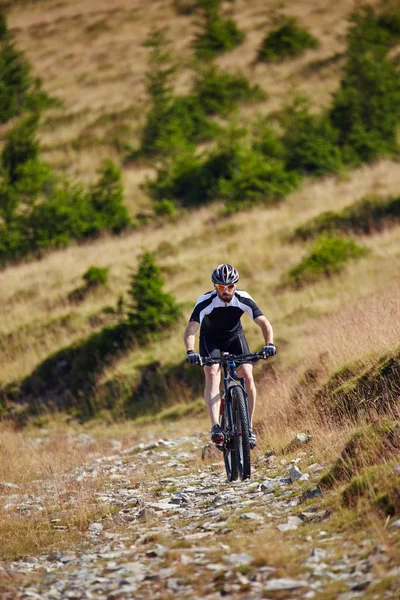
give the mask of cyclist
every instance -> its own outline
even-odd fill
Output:
[[[212,273],[211,278],[215,288],[198,298],[184,334],[184,340],[187,351],[187,361],[193,364],[200,364],[200,356],[218,357],[223,351],[238,355],[250,353],[240,320],[244,312],[248,313],[257,325],[261,328],[265,341],[265,345],[262,351],[265,359],[276,354],[276,349],[273,343],[273,330],[271,324],[263,314],[251,296],[243,290],[237,290],[236,285],[239,279],[239,273],[232,265],[224,263],[216,267]],[[220,391],[220,365],[204,366],[205,382],[204,396],[212,426],[211,433],[211,440],[217,444],[223,444],[224,436],[219,424]],[[253,368],[251,363],[238,366],[238,374],[245,379],[246,388],[248,395],[250,419],[250,446],[255,447],[258,443],[252,427],[252,423],[256,401],[256,390],[253,378]],[[200,327],[200,354],[195,351],[195,336]]]

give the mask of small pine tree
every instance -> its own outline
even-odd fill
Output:
[[[89,197],[94,213],[94,218],[93,227],[97,230],[106,230],[118,232],[125,228],[130,222],[127,209],[123,203],[123,191],[122,176],[120,171],[111,160],[105,160],[102,167],[98,172],[100,176],[99,180],[92,187],[89,192]]]
[[[319,41],[306,30],[299,26],[295,18],[291,17],[284,17],[277,27],[268,34],[263,40],[257,55],[257,61],[264,62],[268,62],[289,57],[294,57],[300,55],[305,49],[309,48],[313,49],[319,47]]]
[[[181,313],[180,309],[173,296],[163,291],[164,282],[160,269],[151,253],[145,251],[140,260],[138,271],[132,275],[129,293],[131,303],[128,307],[128,324],[139,337],[146,337],[150,334],[169,328],[177,321]]]
[[[348,35],[348,60],[339,90],[335,94],[330,116],[333,125],[339,132],[339,144],[342,148],[342,153],[347,162],[356,163],[373,160],[378,154],[390,154],[397,150],[397,126],[400,116],[400,79],[396,68],[387,55],[391,45],[389,33],[379,26],[373,7],[362,7],[351,19],[353,24]]]
[[[25,162],[37,160],[39,155],[39,143],[36,137],[36,133],[39,121],[38,115],[34,114],[25,118],[16,125],[7,135],[6,142],[1,155],[1,166],[4,173],[6,173],[10,184],[13,185],[22,177],[21,171],[21,167]]]
[[[338,147],[338,132],[334,129],[327,114],[315,115],[311,114],[307,98],[299,97],[282,111],[282,119],[285,130],[281,140],[285,150],[287,168],[301,173],[319,176],[323,176],[332,172],[338,172],[342,166],[340,151]]]
[[[21,113],[27,95],[31,84],[30,75],[30,65],[24,57],[22,53],[16,49],[15,44],[11,39],[9,35],[5,35],[4,40],[1,45],[0,52],[0,79],[1,83],[0,90],[0,123],[4,123],[13,117]]]
[[[141,150],[145,153],[149,153],[154,152],[157,141],[161,134],[167,113],[170,109],[173,99],[173,80],[177,67],[172,58],[170,50],[170,43],[162,30],[156,30],[151,32],[145,42],[144,46],[150,49],[149,66],[149,70],[146,74],[146,90],[151,102],[151,106],[143,132],[141,143]]]
[[[60,106],[61,103],[57,100],[48,96],[42,89],[42,84],[40,79],[31,77],[31,66],[22,52],[18,50],[14,41],[11,33],[8,29],[6,19],[4,13],[0,13],[0,123],[4,123],[14,117],[19,115],[25,110],[36,111],[48,108],[52,106]]]
[[[266,100],[266,95],[258,85],[252,87],[249,82],[244,76],[239,73],[233,74],[226,72],[213,63],[200,64],[195,82],[193,90],[206,114],[213,114],[228,115],[237,105],[240,102],[253,99],[258,100]]]
[[[200,59],[209,60],[213,58],[218,54],[222,52],[231,50],[242,43],[245,37],[244,33],[239,29],[234,21],[230,19],[224,20],[220,12],[221,0],[197,0],[197,3],[202,13],[202,22],[200,25],[200,30],[194,38],[193,45],[196,54]]]

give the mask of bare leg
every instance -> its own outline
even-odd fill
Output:
[[[205,381],[204,397],[212,426],[219,422],[220,400],[220,365],[213,365],[208,367],[204,367]]]
[[[238,374],[245,379],[246,391],[248,396],[248,400],[250,420],[250,427],[252,427],[253,418],[256,404],[256,389],[253,377],[253,366],[249,364],[243,364],[238,369]]]

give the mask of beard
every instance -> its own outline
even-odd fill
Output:
[[[234,293],[224,292],[220,293],[218,293],[219,298],[224,302],[229,302],[232,300]]]

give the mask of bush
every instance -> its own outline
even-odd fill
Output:
[[[244,40],[244,33],[238,29],[236,23],[232,20],[224,20],[220,13],[220,8],[221,0],[198,0],[198,5],[202,12],[203,21],[200,25],[201,29],[196,35],[192,45],[196,54],[200,59],[207,60],[211,59],[221,52],[229,51],[241,44]]]
[[[163,291],[164,281],[159,268],[150,252],[146,252],[142,255],[137,273],[132,275],[129,293],[131,300],[131,304],[128,309],[128,318],[127,322],[129,326],[136,335],[141,338],[145,338],[150,334],[158,332],[171,327],[180,318],[181,312],[179,307],[174,298],[169,294]]]
[[[183,96],[174,98],[162,116],[152,112],[148,116],[142,137],[141,150],[143,154],[153,154],[158,153],[165,154],[169,154],[180,147],[187,142],[199,143],[212,139],[219,132],[219,126],[208,119],[204,110],[198,99],[194,96]]]
[[[285,110],[287,114],[283,117],[285,128],[281,141],[285,149],[286,165],[289,170],[294,170],[308,175],[323,176],[332,172],[338,172],[342,166],[340,151],[337,145],[338,141],[338,132],[333,128],[328,116],[324,114],[316,116],[311,115],[307,102],[299,100]]]
[[[93,222],[95,218],[89,198],[84,189],[78,185],[73,186],[67,183],[56,190],[52,197],[38,205],[31,214],[28,224],[32,236],[31,243],[32,251],[48,248],[65,247],[73,240],[82,240],[88,238],[93,232]]]
[[[207,64],[199,73],[195,81],[193,91],[198,99],[201,106],[207,114],[217,114],[226,115],[230,113],[237,105],[240,102],[252,99],[259,100],[264,100],[267,96],[258,85],[252,87],[246,78],[240,74],[230,74],[224,71],[214,64]]]
[[[149,183],[148,189],[154,199],[173,198],[183,206],[198,206],[220,198],[225,199],[229,211],[236,210],[264,199],[275,201],[282,198],[295,188],[299,180],[296,174],[288,172],[281,161],[272,159],[267,161],[264,155],[240,142],[243,132],[233,130],[220,140],[216,148],[204,157],[197,156],[194,148],[188,148],[183,152],[178,154],[161,168],[158,171],[156,180]]]
[[[109,267],[100,267],[92,266],[83,274],[83,279],[88,287],[97,287],[101,285],[106,285],[109,271]]]
[[[228,164],[229,171],[227,176],[223,176],[219,178],[216,192],[216,196],[225,199],[226,207],[229,212],[233,212],[262,201],[270,204],[282,199],[297,186],[299,179],[297,175],[286,170],[282,161],[272,159],[266,160],[264,155],[255,150],[242,147],[236,153],[235,159]]]
[[[30,74],[31,68],[30,64],[21,52],[17,49],[7,26],[4,14],[1,12],[0,33],[0,123],[4,123],[14,117],[19,115],[25,110],[41,110],[56,105],[60,105],[60,102],[49,97],[46,93],[42,91],[41,82],[38,78],[32,78]]]
[[[285,156],[285,148],[280,138],[272,129],[264,118],[258,118],[254,124],[253,143],[253,148],[261,153],[266,157],[284,160]]]
[[[269,33],[264,39],[258,52],[256,60],[259,62],[270,62],[282,58],[299,56],[305,49],[309,48],[316,49],[319,45],[318,40],[307,31],[299,26],[295,18],[289,17],[284,17],[281,24]]]
[[[367,253],[367,249],[361,247],[351,240],[346,239],[336,236],[323,235],[317,239],[310,253],[300,261],[300,263],[291,269],[288,274],[288,281],[297,285],[300,285],[317,280],[322,276],[329,276],[342,270],[348,260],[360,258]]]
[[[154,209],[156,215],[161,216],[167,216],[172,217],[176,215],[177,210],[175,204],[173,200],[164,199],[155,204]]]
[[[396,132],[400,114],[400,87],[399,74],[387,55],[390,48],[388,32],[378,25],[375,10],[371,7],[362,7],[351,19],[353,24],[348,34],[348,60],[340,87],[336,93],[330,115],[332,124],[339,132],[339,144],[342,149],[342,154],[346,162],[356,164],[372,160],[381,154],[390,154],[397,151]]]
[[[146,88],[152,103],[141,137],[140,153],[147,155],[158,153],[168,154],[174,149],[179,147],[187,140],[194,142],[199,142],[212,139],[219,129],[217,125],[207,119],[204,109],[196,96],[191,95],[187,96],[176,97],[173,92],[173,79],[177,69],[169,50],[169,42],[161,31],[156,31],[149,36],[145,45],[151,48],[149,63],[150,69],[146,76],[147,81]]]
[[[382,3],[383,8],[382,12],[378,15],[377,20],[378,26],[387,32],[389,36],[388,41],[389,45],[395,45],[400,37],[400,8],[398,4],[394,2],[392,6],[386,6]]]
[[[327,232],[331,233],[338,232],[352,232],[360,234],[368,234],[381,229],[386,226],[396,222],[400,220],[400,197],[383,199],[379,196],[366,196],[357,202],[337,212],[330,211],[322,213],[304,225],[296,229],[294,235],[294,239],[307,239],[315,237],[323,232]]]
[[[34,114],[28,116],[22,120],[8,133],[4,147],[1,156],[1,164],[3,172],[7,174],[8,181],[12,185],[16,183],[21,177],[21,166],[28,161],[34,161],[38,159],[39,151],[39,142],[37,141],[36,134],[39,121],[39,116]]]
[[[118,233],[130,224],[130,220],[127,209],[123,203],[123,191],[122,176],[120,171],[111,160],[105,160],[101,169],[98,169],[99,179],[89,190],[89,201],[94,216],[91,226],[88,230],[88,235],[94,235],[101,231],[107,230],[114,233]]]
[[[197,156],[194,146],[185,144],[180,151],[175,152],[169,159],[165,160],[157,170],[156,179],[152,180],[147,183],[147,189],[151,197],[155,200],[162,201],[166,198],[178,202],[184,206],[196,206],[207,202],[207,198],[208,182],[205,178],[203,172],[203,162],[201,157]]]

